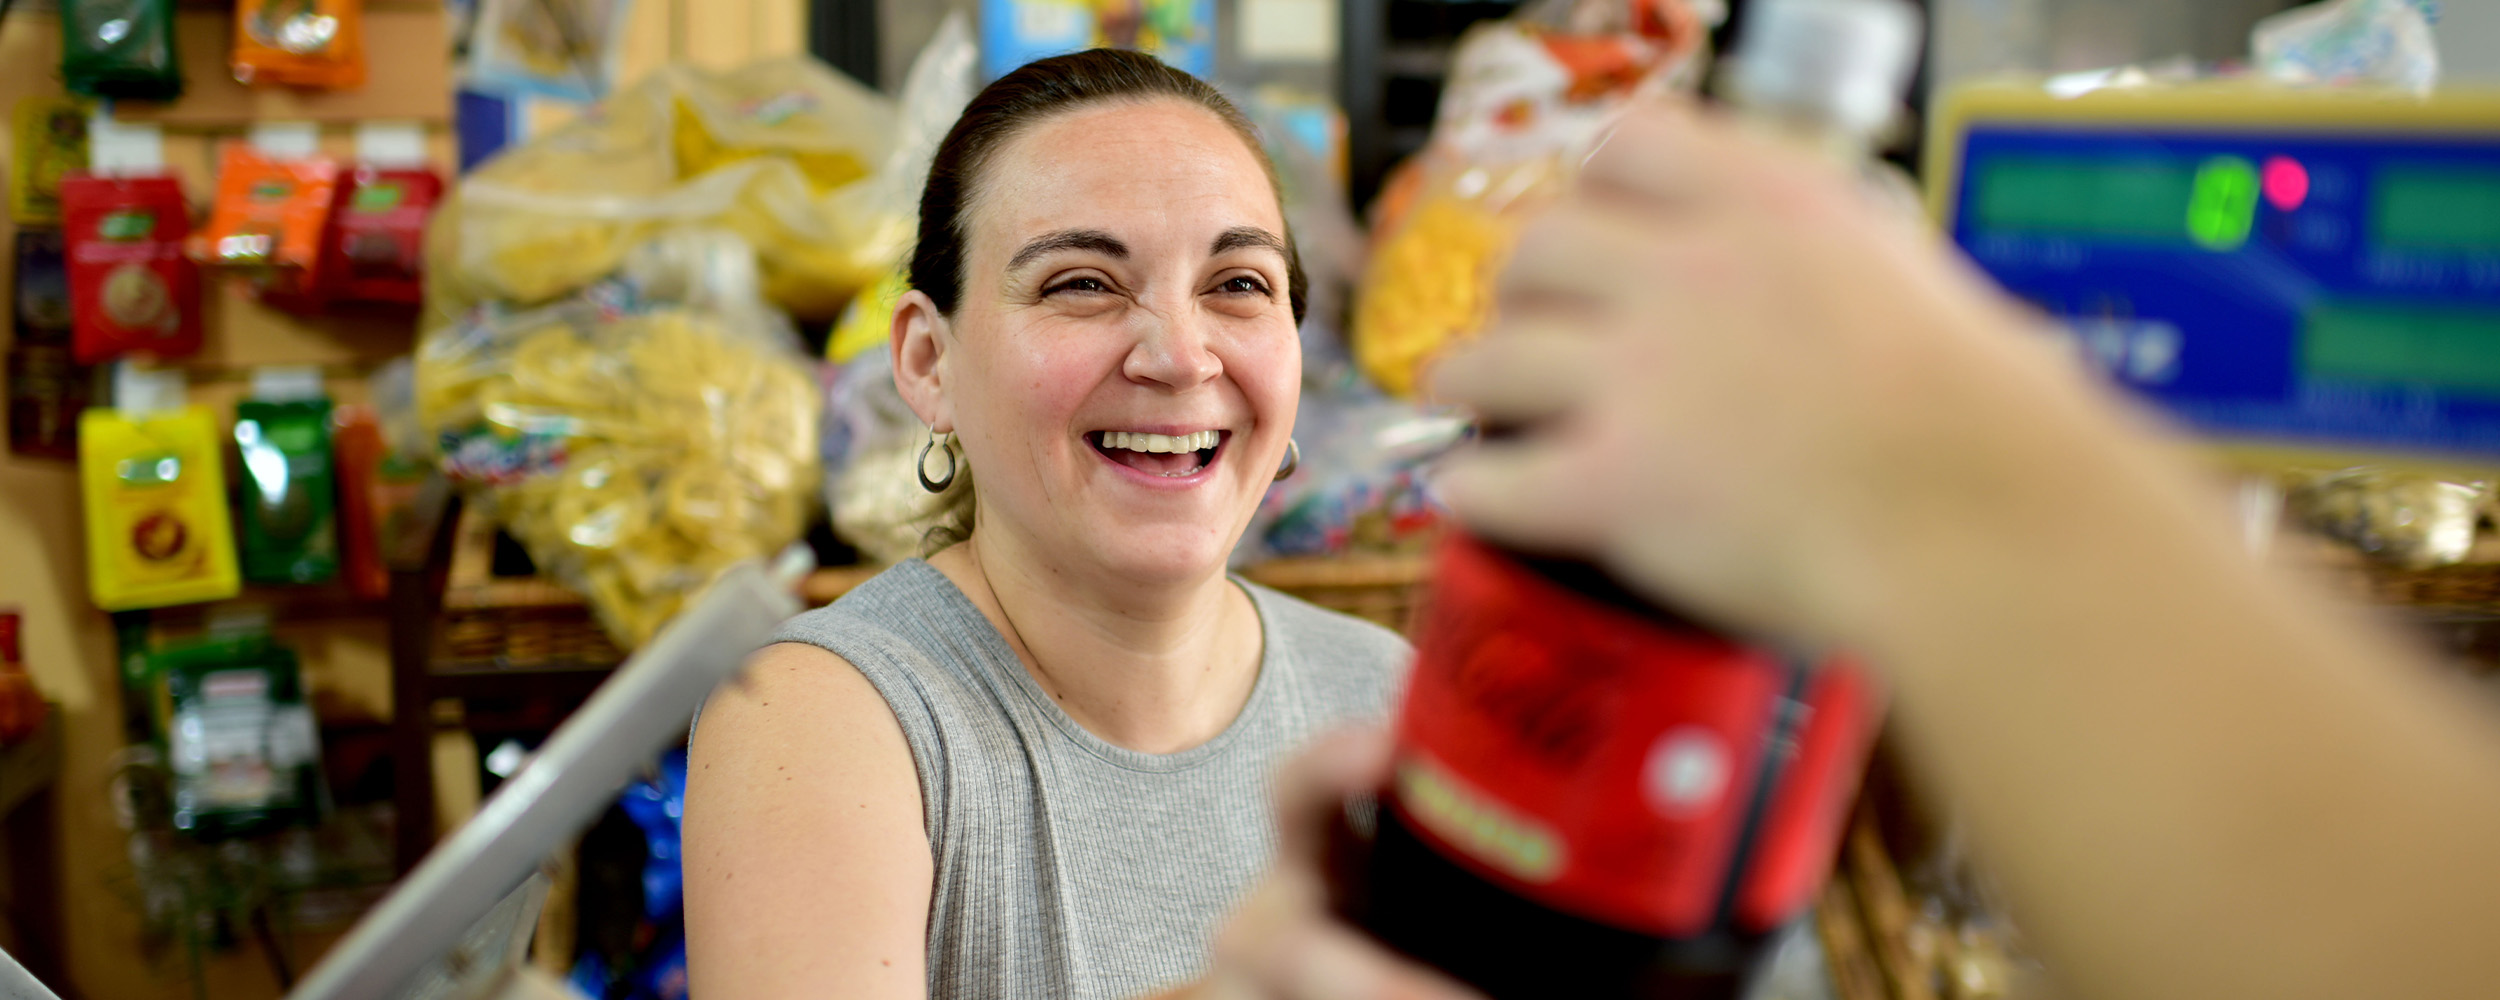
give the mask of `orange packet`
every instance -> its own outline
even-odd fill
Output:
[[[237,0],[231,69],[237,80],[248,85],[266,84],[319,89],[348,89],[363,85],[367,74],[361,0]]]
[[[273,160],[240,142],[224,146],[210,222],[191,243],[191,255],[201,263],[266,270],[272,287],[291,290],[313,287],[323,233],[331,214],[340,170],[331,159]]]

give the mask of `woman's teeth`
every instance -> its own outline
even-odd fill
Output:
[[[1098,432],[1100,446],[1106,449],[1122,449],[1141,452],[1178,454],[1206,450],[1216,447],[1220,439],[1219,432],[1210,430],[1175,436],[1147,433],[1112,431]]]

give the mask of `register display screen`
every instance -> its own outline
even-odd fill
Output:
[[[2168,132],[2098,126],[1977,126],[1967,133],[1954,217],[1954,238],[2008,289],[2064,319],[2088,357],[2201,430],[2223,438],[2347,450],[2500,456],[2500,141],[2347,135]]]

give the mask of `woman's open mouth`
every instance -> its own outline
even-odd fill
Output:
[[[1214,463],[1229,435],[1227,431],[1206,430],[1176,435],[1129,431],[1098,431],[1087,434],[1086,438],[1096,451],[1110,461],[1147,474],[1171,478],[1183,478],[1201,471]]]

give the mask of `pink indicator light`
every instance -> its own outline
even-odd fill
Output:
[[[2304,166],[2289,156],[2276,155],[2268,159],[2262,167],[2262,189],[2267,201],[2279,210],[2290,211],[2300,207],[2310,189],[2310,177]]]

